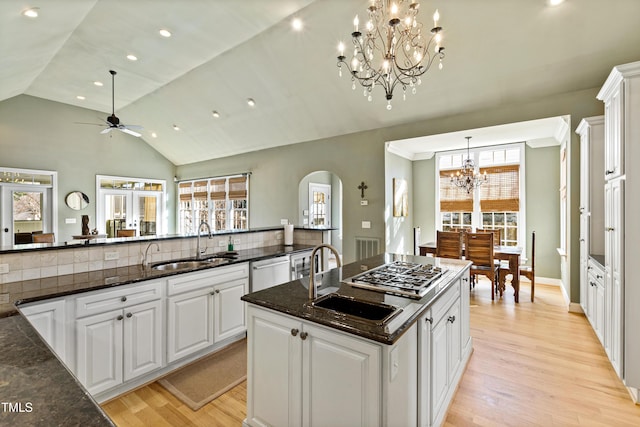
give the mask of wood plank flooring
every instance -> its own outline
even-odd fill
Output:
[[[471,294],[471,331],[474,341],[474,351],[449,410],[444,426],[640,426],[640,406],[634,405],[626,390],[614,372],[601,345],[584,316],[567,312],[558,287],[536,284],[536,302],[531,304],[527,283],[523,282],[519,305],[514,304],[512,291],[508,288],[503,298],[491,301],[488,281],[481,280]],[[104,404],[103,408],[118,426],[240,426],[246,414],[246,383],[241,384],[194,413],[156,382]]]

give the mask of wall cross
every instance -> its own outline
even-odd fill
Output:
[[[361,189],[361,198],[364,199],[364,190],[368,188],[368,186],[362,181],[360,185],[357,187],[360,191]]]

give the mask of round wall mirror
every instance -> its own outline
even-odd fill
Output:
[[[70,192],[66,197],[65,201],[68,207],[74,210],[81,210],[87,207],[89,203],[89,197],[85,194],[79,191]]]

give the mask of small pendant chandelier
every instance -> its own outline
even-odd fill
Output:
[[[469,141],[472,138],[468,135],[467,140],[467,158],[464,162],[460,170],[454,174],[451,174],[451,183],[458,187],[466,190],[467,194],[471,193],[476,188],[487,181],[486,171],[484,174],[480,174],[476,169],[474,161],[470,156]]]
[[[362,29],[357,15],[353,22],[354,30],[351,34],[354,47],[353,53],[349,61],[345,55],[345,45],[341,42],[338,48],[339,52],[338,61],[339,75],[342,76],[342,65],[346,68],[351,76],[353,90],[356,90],[356,80],[364,89],[364,97],[372,101],[371,91],[376,85],[384,89],[387,101],[387,109],[390,110],[394,90],[398,85],[402,87],[404,99],[408,88],[415,95],[417,85],[421,85],[421,77],[431,66],[435,60],[439,60],[438,65],[441,70],[444,56],[444,48],[442,44],[442,29],[439,25],[440,14],[436,9],[433,18],[433,27],[429,31],[418,21],[417,17],[420,6],[417,0],[370,0],[367,10],[368,19]]]

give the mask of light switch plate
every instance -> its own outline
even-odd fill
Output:
[[[363,229],[370,229],[371,227],[371,222],[369,221],[362,221],[362,225],[361,225]]]
[[[227,246],[227,242],[223,240],[219,240],[218,242],[218,246],[221,247],[225,247]]]
[[[367,206],[368,204],[368,200],[361,200],[360,203],[361,206]]]
[[[65,218],[65,224],[76,224],[76,218]]]
[[[280,221],[281,225],[287,225],[289,223],[288,219],[281,219]]]
[[[6,264],[0,264],[0,274],[4,274],[9,273],[9,265],[5,263]]]
[[[234,239],[233,242],[234,245],[238,245],[241,244],[241,239]]]
[[[119,258],[119,253],[117,252],[105,252],[104,255],[104,259],[105,261],[114,260],[118,260]]]

